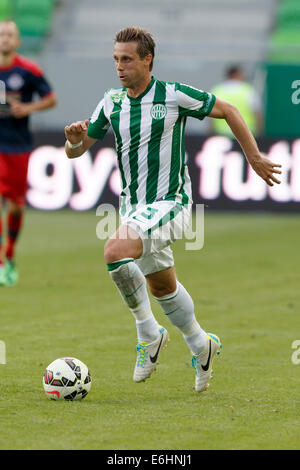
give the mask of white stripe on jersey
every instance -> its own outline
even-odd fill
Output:
[[[137,199],[139,202],[142,201],[145,203],[145,197],[147,180],[148,172],[148,148],[147,144],[150,140],[151,136],[151,127],[152,119],[150,111],[148,106],[142,106],[146,102],[153,101],[156,87],[156,82],[147,94],[142,98],[141,103],[141,115],[140,138],[140,143],[138,153],[138,178]]]
[[[128,187],[131,181],[131,176],[129,159],[130,141],[131,143],[130,132],[129,118],[130,108],[130,102],[127,96],[123,100],[121,110],[119,116],[119,131],[122,142],[122,165],[126,182],[126,190],[125,187],[123,191],[126,195],[126,212],[127,214],[131,207],[130,202],[130,192]]]
[[[200,110],[203,106],[203,102],[191,97],[184,93],[179,90],[176,90],[177,100],[178,103],[181,107],[190,109],[191,110]]]
[[[160,154],[163,159],[161,157],[160,165],[160,169],[158,177],[157,198],[158,200],[167,194],[169,185],[169,181],[171,169],[172,139],[173,127],[169,125],[176,122],[179,114],[177,105],[174,99],[174,94],[175,84],[166,84],[166,100],[167,114],[165,118],[164,127],[164,131],[161,138],[160,149]]]
[[[90,121],[92,124],[96,122],[100,114],[101,110],[104,106],[104,97],[98,104],[96,108],[91,117]]]

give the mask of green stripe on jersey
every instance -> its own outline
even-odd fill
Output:
[[[119,129],[120,121],[120,115],[121,109],[119,104],[115,103],[111,113],[111,122],[116,138],[117,150],[118,162],[121,178],[122,184],[122,188],[123,190],[126,186],[126,181],[123,167],[122,156],[122,150],[123,144]],[[125,212],[125,208],[124,203],[121,209],[121,214]],[[123,195],[123,193],[120,194]]]
[[[106,117],[104,113],[104,107],[102,106],[99,112],[97,119],[93,122],[92,121],[92,117],[89,121],[88,130],[87,136],[101,140],[102,140],[106,134],[109,127],[109,122]]]
[[[181,130],[181,149],[180,147],[181,155],[181,174],[182,182],[181,187],[179,191],[182,196],[182,204],[185,205],[189,203],[189,198],[184,190],[185,186],[185,171],[186,167],[185,162],[185,145],[184,138],[186,122],[186,118],[183,119]]]
[[[135,205],[138,201],[136,192],[138,187],[138,153],[140,142],[141,115],[141,105],[140,100],[134,102],[131,99],[130,110],[130,139],[131,137],[129,152],[129,161],[130,169],[131,181],[129,185],[130,197],[130,201],[131,205]]]
[[[180,131],[181,127],[182,119],[179,118],[174,126],[172,138],[171,164],[169,183],[168,193],[164,199],[168,200],[169,199],[174,199],[176,194],[179,187],[179,178],[181,162],[180,154],[181,144],[181,133]]]
[[[148,153],[147,158],[148,166],[148,170],[146,186],[146,204],[152,203],[155,200],[157,192],[160,162],[160,150],[161,140],[164,129],[165,119],[163,118],[158,119],[152,116],[151,131],[151,135],[150,140],[148,144]],[[153,103],[153,107],[160,104],[165,106],[166,96],[166,83],[156,81],[156,85]]]

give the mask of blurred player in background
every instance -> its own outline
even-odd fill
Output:
[[[189,219],[192,202],[190,180],[185,160],[184,132],[187,115],[201,120],[206,116],[226,120],[241,145],[248,160],[254,169],[268,184],[279,183],[273,173],[280,173],[277,165],[260,155],[255,139],[235,107],[211,94],[180,83],[163,82],[151,76],[155,44],[150,33],[136,27],[129,27],[119,32],[115,38],[114,57],[117,72],[123,88],[108,90],[97,106],[90,120],[79,121],[65,127],[66,142],[65,148],[68,158],[78,158],[98,140],[103,138],[111,125],[115,134],[118,160],[122,183],[120,211],[121,224],[116,234],[106,242],[104,255],[109,272],[123,299],[135,318],[138,338],[136,363],[133,378],[137,382],[143,381],[151,375],[156,366],[161,349],[167,344],[169,335],[164,327],[159,326],[152,312],[146,286],[146,280],[151,293],[161,306],[169,321],[180,330],[192,354],[192,365],[195,369],[195,391],[200,392],[207,389],[211,375],[212,362],[221,345],[219,337],[203,330],[195,317],[193,300],[185,288],[176,278],[173,255],[170,244],[180,236],[181,230]]]
[[[29,157],[32,150],[32,139],[29,129],[29,115],[34,112],[44,110],[55,106],[56,98],[40,67],[35,63],[16,53],[16,51],[20,45],[19,31],[15,23],[10,20],[0,22],[0,73],[1,89],[5,91],[5,101],[2,96],[0,107],[0,286],[16,285],[18,278],[18,273],[15,261],[15,248],[19,233],[22,225],[27,185],[27,173]],[[3,245],[4,241],[2,217],[3,199],[6,199],[7,219],[7,236],[5,249]],[[33,96],[36,92],[40,96],[39,100],[33,101]]]
[[[261,100],[259,94],[251,84],[247,82],[245,73],[241,66],[235,65],[229,68],[226,72],[225,81],[215,86],[211,91],[215,95],[224,100],[229,102],[237,108],[243,117],[244,120],[254,136],[260,135],[263,129],[262,113],[261,106]],[[232,131],[225,120],[212,120],[212,127],[215,134],[233,137]]]

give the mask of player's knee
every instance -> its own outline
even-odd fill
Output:
[[[19,215],[23,212],[24,208],[24,207],[19,205],[12,201],[9,201],[8,207],[9,211],[12,215],[18,216]]]
[[[11,210],[11,214],[14,216],[18,216],[22,214],[23,210],[21,207],[15,207],[15,208]]]
[[[154,297],[158,298],[166,296],[171,294],[176,291],[176,287],[175,290],[173,285],[165,284],[160,284],[156,283],[155,285],[151,284],[148,284],[149,286],[150,291]]]
[[[106,242],[104,249],[104,258],[106,263],[112,263],[120,260],[126,258],[136,258],[136,250],[127,243],[126,244],[126,240],[120,240],[111,239]]]
[[[114,240],[109,239],[106,243],[104,249],[104,258],[106,263],[111,263],[117,261],[121,258],[117,243],[116,244]]]

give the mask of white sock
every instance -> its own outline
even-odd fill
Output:
[[[194,314],[194,304],[192,298],[183,286],[177,281],[177,290],[171,294],[159,298],[155,297],[160,304],[165,314],[171,323],[175,325],[182,333],[185,340],[192,354],[197,355],[201,353],[205,349],[207,345],[206,333],[199,325]]]
[[[146,280],[139,267],[135,264],[133,259],[124,259],[113,263],[109,263],[108,267],[111,277],[119,291],[125,303],[131,311],[136,321],[138,341],[141,342],[154,342],[159,336],[159,326],[152,312],[149,298],[146,286]]]

